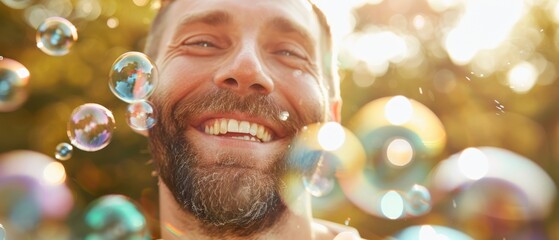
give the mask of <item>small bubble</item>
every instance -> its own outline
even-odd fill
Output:
[[[290,116],[289,112],[285,111],[281,111],[279,115],[279,119],[283,121],[286,121],[289,117]]]
[[[118,57],[113,64],[109,76],[110,77],[109,84],[111,91],[120,99],[126,102],[131,103],[135,101],[147,99],[153,92],[157,83],[158,74],[157,69],[151,60],[145,54],[138,52],[127,52]]]
[[[406,198],[407,202],[406,207],[406,211],[407,213],[415,216],[422,215],[426,213],[430,210],[431,206],[431,197],[430,193],[426,187],[416,184],[406,193]]]
[[[67,134],[72,144],[78,148],[85,151],[97,151],[107,146],[110,142],[115,125],[114,118],[112,112],[99,104],[87,103],[74,109],[70,117],[67,128]]]
[[[345,225],[348,226],[349,226],[351,219],[349,216],[344,222]]]
[[[156,113],[154,108],[152,104],[148,101],[139,101],[129,104],[126,113],[126,119],[127,123],[132,129],[140,131],[147,130],[154,126],[156,123]]]
[[[117,27],[118,27],[119,23],[119,22],[118,18],[114,17],[112,17],[106,20],[108,21],[106,23],[109,28],[113,29]]]
[[[56,147],[55,154],[55,158],[59,160],[67,160],[71,158],[72,157],[73,147],[73,146],[67,143],[64,142],[59,144]]]
[[[36,37],[37,47],[47,54],[53,56],[61,56],[69,53],[71,46],[76,42],[78,37],[76,28],[72,23],[65,19],[60,17],[50,17],[40,24],[39,28],[38,26]]]

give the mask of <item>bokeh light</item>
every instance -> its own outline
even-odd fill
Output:
[[[118,57],[113,64],[109,76],[109,86],[114,95],[125,102],[131,103],[135,101],[147,99],[153,92],[157,84],[158,74],[155,66],[148,56],[139,52],[127,52]]]
[[[391,219],[397,219],[399,218],[403,215],[404,211],[404,202],[403,198],[399,192],[391,190],[382,195],[380,203],[380,208],[382,213],[386,218]]]
[[[85,215],[85,222],[89,230],[84,239],[150,239],[150,235],[145,217],[141,209],[130,199],[121,195],[106,195],[92,202],[88,208]]]
[[[115,121],[112,112],[103,106],[95,103],[87,103],[75,108],[70,117],[67,127],[67,134],[72,144],[78,148],[85,151],[97,151],[104,148],[110,143],[115,125]]]
[[[78,37],[77,31],[74,25],[66,19],[58,17],[49,17],[38,27],[36,37],[37,47],[47,54],[54,56],[60,56],[65,55],[70,52],[71,46],[77,41]]]
[[[27,87],[30,75],[28,69],[20,63],[14,60],[7,58],[0,58],[0,112],[9,112],[17,109],[27,100],[28,96]]]

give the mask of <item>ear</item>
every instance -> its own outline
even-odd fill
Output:
[[[336,122],[341,123],[341,115],[342,99],[340,98],[335,98],[330,100],[330,113],[332,117],[332,119],[331,120]]]

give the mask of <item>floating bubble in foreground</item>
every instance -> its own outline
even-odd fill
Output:
[[[394,235],[394,238],[390,238],[388,239],[411,240],[472,240],[475,239],[457,230],[448,227],[433,225],[423,225],[421,226],[412,226],[405,229]]]
[[[406,204],[406,213],[415,216],[423,215],[429,212],[431,208],[431,196],[429,190],[425,187],[421,185],[416,184],[405,194]]]
[[[47,54],[54,56],[60,56],[65,55],[69,52],[72,45],[76,42],[78,38],[77,31],[75,27],[72,23],[65,19],[60,17],[49,17],[39,25],[36,35],[37,47]]]
[[[456,219],[466,219],[478,215],[491,216],[499,219],[520,220],[545,219],[552,211],[556,199],[557,191],[556,185],[547,172],[531,160],[509,150],[493,147],[477,147],[468,149],[452,155],[438,164],[431,173],[433,183],[430,188],[434,196],[444,195],[455,192],[457,205],[460,212]]]
[[[127,52],[118,57],[114,62],[109,75],[109,87],[116,97],[126,102],[131,103],[135,101],[147,99],[153,92],[156,86],[158,77],[157,69],[149,57],[142,53],[138,52]]]
[[[55,158],[59,160],[67,160],[71,158],[73,150],[73,146],[67,143],[61,143],[57,145],[55,151]]]
[[[111,111],[101,105],[92,103],[86,103],[74,109],[70,117],[67,128],[67,134],[72,144],[78,148],[85,151],[97,151],[105,147],[110,143],[115,125],[114,117]]]
[[[320,197],[325,195],[331,192],[334,187],[334,169],[329,162],[325,161],[323,155],[319,160],[316,167],[314,171],[308,173],[303,176],[303,182],[306,190],[312,195],[316,197]]]
[[[0,240],[5,240],[6,232],[2,224],[0,224]]]
[[[126,117],[127,124],[134,130],[142,131],[147,130],[151,128],[155,125],[157,121],[157,117],[155,109],[152,104],[148,101],[138,101],[129,104],[127,108]]]
[[[23,9],[27,7],[35,1],[36,0],[1,0],[1,2],[5,4],[7,6],[14,9]]]
[[[151,239],[146,220],[140,208],[130,199],[121,195],[108,195],[100,198],[91,203],[85,215],[85,222],[89,230],[89,231],[85,239]]]
[[[58,226],[63,228],[63,223],[73,207],[73,196],[71,191],[65,184],[66,174],[63,166],[52,157],[39,153],[26,150],[19,150],[0,154],[0,197],[0,221],[9,231],[10,239],[42,239],[36,235],[39,234],[40,228],[47,224],[54,228]],[[54,238],[57,239],[66,239],[64,238]]]
[[[27,87],[30,74],[26,67],[20,63],[14,60],[7,58],[2,58],[0,61],[0,112],[6,112],[13,111],[20,107],[28,98]]]
[[[430,197],[428,197],[429,192],[415,191],[408,191],[415,184],[425,181],[436,157],[443,148],[446,142],[446,134],[442,123],[434,113],[421,103],[403,96],[397,96],[377,99],[363,106],[348,122],[348,127],[358,138],[362,144],[366,154],[365,168],[352,177],[340,182],[340,186],[350,201],[369,214],[390,219],[412,217],[424,214],[430,210],[430,204],[426,204]]]

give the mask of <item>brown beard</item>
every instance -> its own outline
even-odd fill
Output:
[[[220,89],[207,94],[178,102],[172,106],[160,99],[154,99],[154,105],[160,112],[159,123],[150,130],[150,146],[161,178],[173,195],[177,202],[185,212],[190,213],[200,220],[199,227],[209,236],[220,238],[227,236],[249,237],[269,228],[279,221],[287,208],[280,195],[283,186],[282,177],[287,171],[286,149],[271,157],[274,163],[266,169],[260,170],[245,168],[235,165],[239,161],[238,156],[217,155],[218,164],[210,166],[200,166],[201,149],[197,149],[184,134],[193,117],[206,112],[242,112],[251,116],[270,119],[279,124],[286,130],[289,136],[294,136],[299,128],[304,127],[304,122],[320,121],[322,117],[319,107],[311,108],[310,114],[303,117],[306,121],[293,114],[285,121],[280,120],[279,114],[282,109],[269,96],[253,95],[242,97],[228,90]],[[260,159],[247,159],[251,161],[257,161]]]

